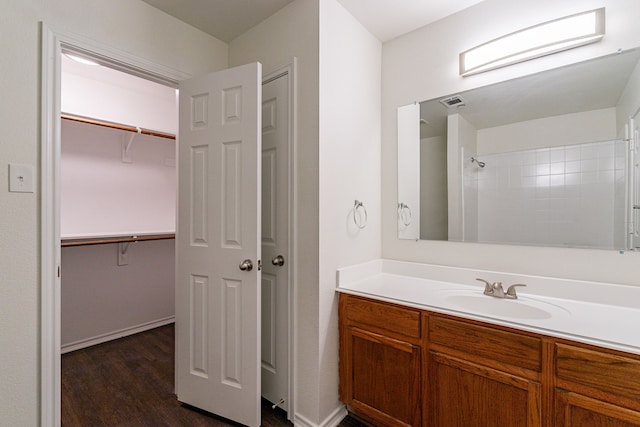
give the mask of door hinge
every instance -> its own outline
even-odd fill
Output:
[[[59,266],[57,266],[57,277],[60,278],[61,276],[61,267]]]

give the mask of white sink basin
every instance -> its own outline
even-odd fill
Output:
[[[514,299],[499,298],[488,296],[476,291],[470,291],[462,290],[460,291],[444,291],[448,293],[443,300],[448,306],[470,312],[492,316],[522,319],[546,319],[554,316],[561,315],[565,316],[569,314],[568,310],[553,304],[538,300],[525,297],[521,297]]]

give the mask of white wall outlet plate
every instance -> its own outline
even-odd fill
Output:
[[[12,192],[33,193],[35,191],[34,184],[34,169],[33,165],[25,164],[21,164],[9,163],[9,191]]]

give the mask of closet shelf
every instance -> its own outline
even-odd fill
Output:
[[[62,247],[79,246],[105,244],[146,241],[161,240],[175,239],[175,234],[171,233],[172,234],[165,234],[145,235],[137,236],[133,235],[125,236],[94,237],[75,239],[64,239],[60,242]]]
[[[132,132],[169,139],[173,140],[177,139],[175,135],[163,132],[152,130],[139,128],[132,126],[105,121],[64,113],[60,115],[62,119],[101,126],[111,128]]]

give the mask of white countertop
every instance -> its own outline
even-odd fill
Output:
[[[640,286],[633,286],[551,278],[387,260],[377,260],[337,270],[337,291],[405,305],[418,308],[501,325],[633,353],[640,354]],[[500,299],[482,294],[485,286],[475,278],[482,278],[490,282],[502,281],[505,291],[510,284],[523,283],[528,287],[517,288],[518,300]]]

